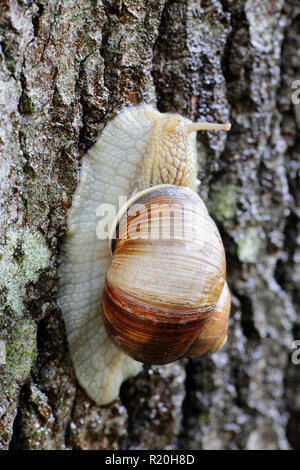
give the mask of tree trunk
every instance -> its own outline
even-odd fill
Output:
[[[1,449],[275,449],[300,448],[300,365],[292,363],[293,341],[300,338],[299,303],[300,226],[299,155],[300,106],[292,102],[293,82],[300,79],[300,6],[292,0],[38,0],[0,0],[0,134],[1,218],[0,279],[1,299],[0,332],[0,445]],[[198,136],[198,152],[200,160],[200,192],[221,232],[227,256],[227,271],[233,299],[228,345],[222,351],[207,357],[148,369],[122,386],[120,399],[105,407],[96,406],[77,384],[69,354],[61,312],[55,303],[59,245],[66,226],[66,216],[79,176],[81,158],[102,128],[123,105],[143,103],[155,104],[159,110],[177,112],[194,120],[232,121],[232,130],[228,135],[209,132]]]

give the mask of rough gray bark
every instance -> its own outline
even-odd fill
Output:
[[[39,0],[0,0],[0,142],[1,210],[0,287],[1,291],[0,340],[6,344],[6,365],[0,365],[0,447],[36,449],[262,449],[300,448],[300,367],[291,363],[292,341],[300,338],[299,299],[300,227],[299,156],[300,111],[291,102],[292,82],[300,78],[300,4],[292,0],[142,0]],[[63,321],[55,302],[59,244],[65,229],[66,214],[78,179],[81,157],[106,122],[123,106],[141,102],[156,104],[160,111],[175,111],[194,119],[232,121],[232,131],[226,136],[210,132],[199,136],[201,193],[220,229],[227,254],[228,277],[233,296],[229,341],[224,351],[209,357],[148,369],[122,387],[121,399],[102,409],[91,402],[77,384],[69,357]]]

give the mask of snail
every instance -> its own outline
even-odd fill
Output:
[[[226,280],[225,252],[219,232],[197,192],[196,131],[209,129],[230,130],[230,124],[193,123],[177,114],[161,113],[148,104],[122,110],[104,129],[96,142],[83,158],[80,180],[74,195],[67,219],[68,229],[61,248],[61,263],[59,269],[58,303],[64,317],[71,356],[79,383],[96,403],[105,405],[117,398],[123,380],[138,374],[143,362],[151,364],[165,364],[183,357],[193,357],[220,349],[226,343],[228,318],[230,310],[230,294]],[[120,195],[129,199],[116,216],[107,218],[107,236],[100,237],[97,228],[102,210],[112,204],[117,209]],[[158,231],[153,238],[152,230],[159,221]]]

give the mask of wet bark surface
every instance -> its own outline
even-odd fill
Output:
[[[300,365],[292,363],[293,341],[300,338],[299,299],[300,269],[299,153],[300,107],[292,102],[293,82],[300,79],[300,6],[298,2],[279,0],[264,2],[256,0],[143,0],[81,0],[77,1],[43,0],[38,2],[0,0],[0,242],[0,340],[6,349],[6,362],[0,365],[0,449],[300,449]],[[233,301],[228,345],[222,351],[210,356],[160,367],[146,367],[142,373],[122,386],[120,399],[105,407],[96,406],[77,384],[68,351],[63,320],[55,302],[59,246],[66,227],[66,216],[80,173],[81,158],[106,123],[124,106],[142,103],[155,104],[160,111],[177,112],[194,120],[231,121],[233,130],[227,135],[213,132],[201,133],[198,138],[200,192],[221,232],[227,256],[227,273]]]

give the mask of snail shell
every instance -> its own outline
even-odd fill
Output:
[[[209,314],[209,319],[204,326],[199,335],[185,354],[185,357],[193,358],[194,357],[198,357],[204,354],[214,352],[222,348],[227,343],[228,318],[230,313],[231,301],[230,291],[226,281],[225,281],[222,292],[213,311]]]
[[[103,320],[111,340],[118,348],[138,361],[154,364],[163,364],[171,362],[183,356],[205,327],[220,298],[225,281],[225,253],[220,235],[203,202],[195,192],[187,187],[167,186],[144,190],[129,210],[129,216],[124,216],[119,223],[119,234],[114,250],[113,258],[107,274],[103,302]],[[133,206],[135,214],[130,215]]]

